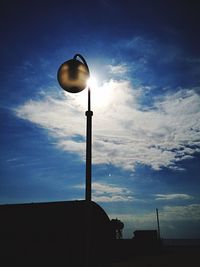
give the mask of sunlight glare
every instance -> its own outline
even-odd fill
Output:
[[[91,106],[93,110],[99,109],[103,109],[107,108],[107,107],[111,101],[113,94],[113,90],[110,89],[107,83],[105,83],[100,86],[96,77],[92,76],[88,81],[87,85],[90,87],[91,93]],[[85,108],[87,108],[87,89],[84,90],[76,95],[76,99],[77,103]]]
[[[88,86],[91,88],[95,88],[99,85],[98,84],[96,77],[92,76],[88,79],[87,83],[87,87]]]

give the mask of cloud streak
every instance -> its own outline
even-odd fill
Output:
[[[155,194],[155,198],[156,196],[155,200],[189,200],[193,199],[193,197],[187,194]]]
[[[93,183],[92,184],[92,200],[96,202],[126,202],[133,201],[134,199],[131,192],[126,188],[124,187],[119,187],[115,185],[111,184],[95,182]],[[84,185],[77,185],[73,187],[79,189],[83,189],[84,187]]]

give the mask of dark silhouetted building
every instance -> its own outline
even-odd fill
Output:
[[[134,230],[134,235],[133,240],[135,244],[139,249],[139,247],[148,248],[149,250],[154,248],[158,246],[159,244],[159,240],[157,230],[136,230],[135,232]]]
[[[32,265],[34,266],[52,264],[57,266],[64,264],[67,266],[86,266],[88,247],[90,260],[93,266],[103,266],[104,262],[109,262],[109,252],[112,236],[112,232],[109,218],[102,208],[94,202],[80,201],[66,201],[62,202],[43,203],[23,204],[0,205],[0,266],[10,265],[13,266],[20,264]]]
[[[157,232],[157,230],[137,230],[135,231],[134,232],[134,239],[138,241],[148,242],[157,241],[158,237]]]

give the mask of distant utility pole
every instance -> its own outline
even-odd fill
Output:
[[[157,224],[158,236],[158,240],[160,240],[160,230],[159,217],[158,209],[156,208]]]

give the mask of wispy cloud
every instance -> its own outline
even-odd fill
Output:
[[[110,73],[115,75],[116,73],[117,75],[126,73],[128,70],[128,68],[126,64],[120,64],[116,65],[107,65],[108,70]]]
[[[156,196],[155,200],[189,200],[193,199],[193,197],[187,194],[155,194],[155,198]]]
[[[169,63],[174,61],[175,59],[178,60],[182,58],[181,55],[182,51],[181,47],[176,44],[168,43],[159,41],[155,39],[151,39],[146,37],[147,36],[136,36],[130,39],[125,39],[114,45],[117,46],[124,50],[130,51],[133,52],[133,58],[135,54],[138,63],[142,63],[145,64],[154,59],[157,61],[164,63]]]
[[[159,211],[160,222],[163,223],[173,221],[199,221],[200,219],[200,204],[189,204],[191,205],[170,206],[165,206],[161,209]],[[155,227],[156,223],[156,213],[154,212],[149,212],[145,213],[130,214],[130,213],[126,214],[120,213],[122,214],[109,214],[109,216],[113,218],[116,217],[125,222],[127,222],[127,224],[134,225],[141,225],[141,227],[144,225],[151,225]]]
[[[165,206],[162,211],[161,216],[163,220],[200,220],[200,204],[189,204],[191,205],[177,206]]]
[[[93,190],[92,196],[92,200],[98,202],[122,202],[133,201],[134,199],[131,192],[126,188],[124,187],[120,187],[112,184],[95,182],[92,185],[92,192]],[[77,185],[73,187],[75,188],[82,189],[85,187],[82,185]]]
[[[142,107],[139,101],[142,96],[142,92],[141,88],[133,88],[128,81],[118,81],[110,80],[102,85],[98,90],[92,94],[93,112],[94,110],[93,123],[93,164],[100,164],[109,163],[128,170],[133,170],[138,163],[150,166],[155,170],[159,170],[164,167],[170,168],[176,170],[182,170],[177,163],[193,157],[196,152],[200,152],[200,96],[195,90],[189,89],[181,89],[177,92],[168,94],[162,97],[155,99],[154,105],[150,107]],[[56,146],[60,149],[76,153],[80,155],[83,160],[85,160],[85,144],[81,140],[77,140],[76,136],[80,136],[84,141],[85,131],[85,126],[84,111],[86,108],[83,103],[87,103],[86,98],[86,92],[82,92],[77,95],[67,94],[57,97],[45,94],[38,100],[31,100],[16,108],[15,111],[17,116],[30,121],[47,130],[47,133],[54,136]],[[94,96],[97,91],[98,97]]]
[[[166,87],[170,84],[177,84],[177,79],[179,83],[179,86],[184,85],[185,81],[189,82],[193,84],[199,84],[199,74],[200,70],[199,63],[199,58],[195,56],[192,56],[185,51],[181,45],[172,41],[166,42],[160,38],[150,38],[144,35],[139,35],[132,38],[121,40],[114,44],[114,48],[116,48],[122,56],[125,54],[132,58],[128,65],[137,78],[138,75],[142,77],[143,81],[145,81],[147,76],[148,85],[152,81],[158,85],[159,84]],[[177,78],[181,75],[182,79]],[[180,64],[182,67],[180,70]]]
[[[192,236],[196,237],[191,229],[188,229],[190,223],[196,224],[197,229],[196,229],[199,234],[198,226],[199,228],[198,224],[200,219],[200,204],[190,204],[192,205],[169,206],[165,206],[159,209],[159,214],[161,230],[161,236],[166,238],[166,237],[170,238],[175,237],[177,238],[176,234],[178,228],[182,233],[182,237],[188,238],[188,232],[190,232],[190,238]],[[147,212],[137,213],[133,212],[132,214],[128,213],[110,213],[109,216],[111,218],[117,218],[121,220],[125,224],[124,235],[128,237],[133,236],[133,231],[137,229],[157,229],[156,212],[152,211],[153,212]],[[176,231],[173,230],[176,229]]]

